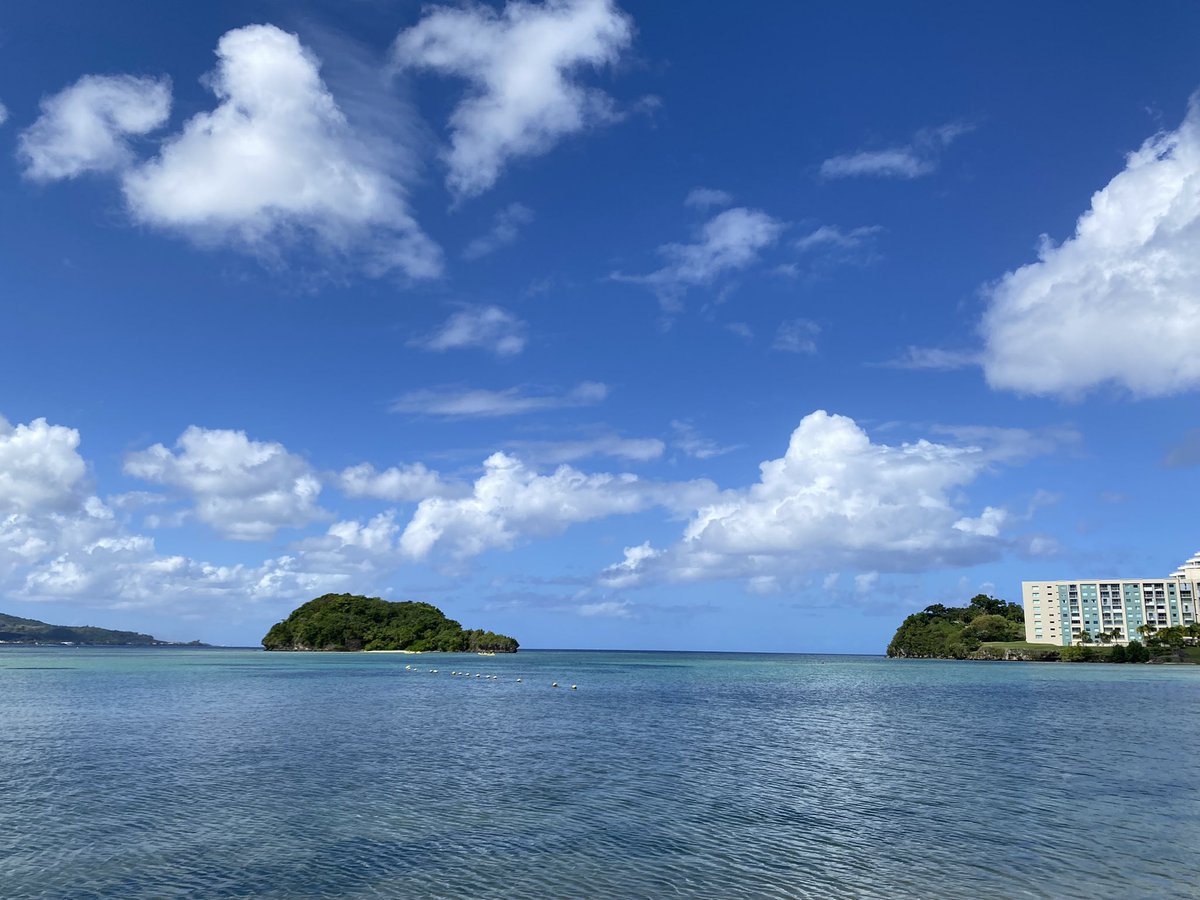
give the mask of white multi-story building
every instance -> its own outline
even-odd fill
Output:
[[[1189,625],[1200,620],[1196,605],[1200,596],[1200,552],[1166,578],[1128,579],[1119,578],[1030,581],[1021,582],[1027,641],[1067,646],[1079,642],[1084,631],[1093,643],[1102,631],[1113,636],[1114,642],[1123,644],[1140,636],[1138,629],[1142,624],[1160,628],[1178,625]]]

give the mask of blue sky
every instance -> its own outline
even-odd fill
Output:
[[[1016,600],[1022,578],[1166,575],[1198,546],[1188,513],[1200,474],[1200,110],[1192,107],[1200,13],[1192,3],[1136,4],[829,4],[673,5],[591,0],[461,6],[361,2],[14,5],[0,13],[0,267],[4,352],[0,356],[0,589],[3,611],[52,621],[136,628],[167,638],[250,645],[298,603],[330,590],[430,601],[464,623],[513,633],[525,646],[879,652],[905,613],[983,591]]]

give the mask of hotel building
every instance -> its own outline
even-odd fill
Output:
[[[1138,626],[1149,625],[1160,628],[1178,625],[1187,626],[1200,620],[1196,605],[1200,596],[1200,552],[1166,578],[1136,579],[1087,579],[1031,581],[1021,582],[1027,641],[1065,646],[1081,643],[1080,636],[1085,631],[1093,643],[1100,632],[1114,634],[1114,642],[1122,644],[1139,637]]]

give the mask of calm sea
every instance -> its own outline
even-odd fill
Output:
[[[0,648],[0,896],[5,898],[338,897],[1200,897],[1200,668],[894,661],[871,657],[524,651],[515,656],[271,654],[253,651]]]

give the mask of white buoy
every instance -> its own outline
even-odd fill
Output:
[[[573,685],[575,684],[571,685],[571,690],[577,690],[577,685]]]
[[[517,678],[516,681],[521,684],[522,680],[521,678]]]
[[[559,687],[559,684],[557,682],[553,682],[552,685],[553,688],[555,688]]]

